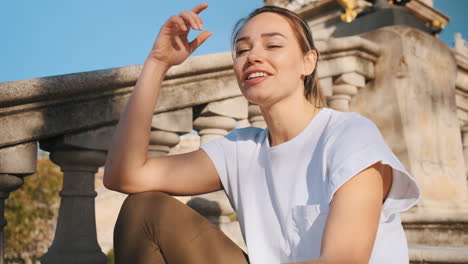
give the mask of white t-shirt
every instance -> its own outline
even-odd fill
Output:
[[[339,112],[328,108],[323,108],[299,135],[284,143],[270,148],[267,129],[262,129],[251,127],[233,130],[227,136],[209,142],[201,147],[212,160],[217,170],[226,194],[237,213],[240,225],[248,250],[250,262],[254,264],[286,263],[318,259],[320,255],[321,241],[331,200],[337,189],[359,172],[379,161],[393,168],[393,183],[389,194],[383,206],[378,230],[370,263],[383,264],[408,263],[408,248],[399,213],[410,208],[419,200],[420,192],[414,180],[386,144],[378,129],[371,121],[356,113]]]

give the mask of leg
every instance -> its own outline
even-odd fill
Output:
[[[191,264],[222,263],[243,264],[247,262],[242,250],[216,227],[203,217],[190,208],[169,195],[159,192],[147,192],[129,196],[125,201],[120,212],[114,231],[114,244],[116,264],[127,263]]]

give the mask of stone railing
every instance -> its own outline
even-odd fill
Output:
[[[105,256],[101,251],[96,239],[94,199],[96,195],[94,188],[94,175],[98,168],[104,165],[106,154],[114,128],[127,101],[141,69],[141,65],[113,69],[18,81],[0,83],[0,122],[2,129],[0,136],[0,185],[2,206],[9,193],[20,187],[24,177],[35,173],[38,143],[40,148],[50,152],[50,158],[59,165],[64,173],[63,187],[60,193],[62,199],[54,241],[42,259],[42,263],[106,263]],[[235,127],[237,121],[249,122],[256,126],[265,127],[258,106],[251,105],[241,96],[232,68],[231,52],[189,58],[187,62],[170,70],[164,82],[151,129],[149,156],[166,155],[170,149],[179,142],[179,136],[197,129],[203,143],[226,134]],[[346,41],[332,42],[320,47],[321,57],[318,73],[321,85],[330,99],[330,104],[338,109],[349,110],[349,99],[374,76],[374,65],[380,49],[371,42],[359,37],[349,37]]]

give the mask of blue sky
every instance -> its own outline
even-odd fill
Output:
[[[200,0],[172,0],[168,1],[156,0],[66,0],[4,0],[0,4],[0,82],[117,67],[139,64],[143,62],[150,49],[160,27],[168,17],[185,9],[189,9],[198,4]],[[202,15],[206,29],[213,31],[213,36],[194,54],[197,55],[228,51],[230,47],[229,42],[232,27],[238,19],[248,14],[253,9],[264,4],[262,0],[207,0],[210,6]],[[468,0],[435,0],[435,7],[452,18],[452,21],[440,36],[443,41],[452,46],[454,32],[460,32],[468,40],[466,9],[468,10]]]

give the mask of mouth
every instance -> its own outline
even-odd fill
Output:
[[[271,74],[268,73],[263,71],[250,71],[245,74],[245,76],[244,80],[247,84],[251,85],[256,84],[261,82],[270,76]]]

